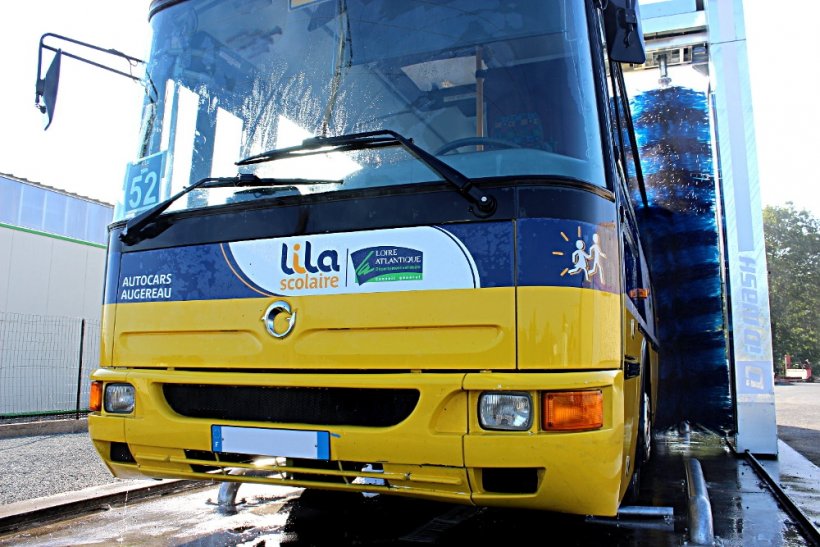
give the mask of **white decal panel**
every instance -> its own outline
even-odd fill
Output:
[[[451,234],[442,229],[431,227],[414,227],[374,231],[330,234],[235,242],[227,245],[226,257],[235,273],[251,288],[263,294],[293,296],[299,295],[363,293],[474,288],[480,287],[480,281],[474,260],[463,244]]]

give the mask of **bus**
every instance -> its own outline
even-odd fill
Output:
[[[99,369],[93,370],[89,431],[95,448],[114,476],[250,482],[312,489],[401,496],[486,507],[524,508],[572,514],[612,516],[639,494],[640,471],[652,454],[652,428],[658,404],[659,352],[650,268],[635,211],[647,201],[621,66],[646,60],[635,1],[389,0],[154,0],[148,8],[152,34],[138,156],[127,166],[122,195],[109,230]]]

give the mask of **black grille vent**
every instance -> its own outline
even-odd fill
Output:
[[[112,442],[110,446],[110,457],[112,461],[122,463],[128,463],[132,464],[136,462],[127,444],[119,442]]]
[[[505,469],[497,468],[488,468],[482,470],[482,485],[485,491],[493,493],[518,494],[532,494],[538,491],[538,473],[537,469],[531,468],[509,468]]]
[[[385,427],[398,424],[409,416],[418,402],[419,394],[416,390],[402,389],[307,388],[303,387],[290,388],[255,386],[230,386],[175,384],[164,384],[163,389],[166,400],[174,411],[184,416],[197,418],[275,423],[301,423],[315,425],[350,425],[376,427]]]

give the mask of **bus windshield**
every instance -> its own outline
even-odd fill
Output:
[[[441,178],[398,147],[342,152],[237,167],[238,160],[267,150],[298,145],[306,138],[383,130],[396,131],[472,179],[492,177],[548,176],[604,185],[603,158],[585,3],[574,0],[527,2],[504,0],[257,0],[238,3],[232,0],[154,1],[152,8],[153,43],[147,72],[158,93],[146,104],[141,143],[141,158],[161,158],[162,171],[155,186],[158,201],[205,177],[232,176],[240,172],[265,177],[336,180],[336,184],[302,184],[289,190],[300,194],[436,182]],[[279,194],[269,191],[228,188],[192,192],[173,209],[210,206]],[[128,176],[125,195],[114,216],[127,219],[152,203],[128,200]]]

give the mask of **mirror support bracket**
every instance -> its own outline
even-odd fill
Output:
[[[606,32],[607,48],[610,59],[619,62],[642,64],[646,61],[645,45],[642,30],[638,4],[638,0],[607,0],[603,12],[604,24]]]
[[[49,127],[52,119],[56,102],[61,58],[66,57],[79,61],[130,79],[139,83],[144,86],[150,100],[154,103],[157,93],[156,88],[146,73],[144,78],[64,50],[55,46],[46,44],[45,40],[49,38],[82,47],[125,60],[132,66],[147,64],[143,60],[126,54],[114,49],[104,48],[64,36],[52,33],[45,33],[40,37],[38,52],[37,78],[35,89],[35,105],[46,117],[45,130]],[[53,51],[55,55],[44,77],[42,77],[43,50]]]

